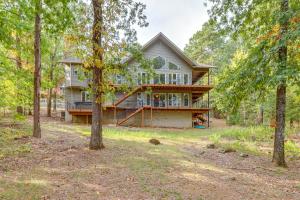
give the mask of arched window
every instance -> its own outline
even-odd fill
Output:
[[[179,67],[175,64],[171,62],[168,63],[169,66],[168,66],[170,70],[179,70]]]
[[[161,69],[164,65],[165,67],[166,62],[164,58],[160,56],[159,56],[155,58],[154,59],[154,69]]]

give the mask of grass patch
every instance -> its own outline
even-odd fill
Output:
[[[33,180],[13,181],[9,181],[1,180],[0,178],[0,199],[5,200],[18,200],[22,199],[27,200],[37,200],[41,199],[41,197],[46,186],[46,182],[42,180]]]
[[[225,148],[231,148],[241,152],[250,153],[256,155],[263,154],[267,154],[267,150],[263,150],[259,147],[266,146],[270,149],[273,145],[273,141],[274,129],[269,127],[263,126],[254,126],[250,127],[238,127],[223,129],[215,132],[209,136],[209,140],[218,146]],[[295,142],[288,140],[285,144],[285,149],[287,157],[300,157],[300,149]],[[286,135],[288,136],[293,134],[296,131],[292,129],[286,129]]]
[[[285,144],[285,152],[287,156],[293,159],[298,158],[300,158],[300,149],[299,145],[298,147],[296,143],[290,140],[288,140]]]
[[[6,118],[0,120],[0,159],[1,159],[8,156],[13,156],[23,154],[29,152],[30,152],[31,148],[30,144],[26,143],[20,143],[20,141],[15,139],[20,138],[29,137],[31,134],[31,127],[24,121],[19,122],[15,123],[14,119]]]

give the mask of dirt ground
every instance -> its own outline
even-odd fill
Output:
[[[0,160],[0,175],[7,185],[22,181],[28,184],[40,185],[42,190],[37,199],[45,199],[62,200],[71,199],[94,200],[98,199],[109,200],[172,199],[213,200],[268,200],[300,200],[300,161],[290,161],[287,169],[278,168],[273,166],[269,157],[261,157],[250,155],[245,159],[237,152],[223,154],[217,149],[207,149],[208,140],[200,139],[182,144],[177,142],[167,141],[162,145],[156,146],[143,142],[118,139],[105,139],[105,149],[100,151],[90,151],[87,146],[89,141],[88,137],[77,134],[72,130],[59,131],[50,129],[49,127],[63,127],[67,124],[47,118],[42,119],[48,126],[42,128],[43,139],[28,139],[32,144],[32,152],[20,157],[12,157]],[[0,184],[0,193],[7,189]],[[31,199],[25,195],[23,199]]]

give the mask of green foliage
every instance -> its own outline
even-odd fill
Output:
[[[13,116],[13,121],[16,122],[23,122],[27,119],[26,118],[25,116],[18,113],[15,113]]]
[[[290,140],[288,140],[285,144],[285,151],[286,155],[292,159],[299,158],[300,158],[300,146],[298,145],[294,142]]]
[[[253,127],[241,128],[241,127],[226,129],[219,132],[211,136],[211,140],[216,137],[224,139],[233,140],[245,141],[258,142],[262,142],[269,141],[271,138],[273,134],[273,129],[269,127],[261,126],[251,126]]]

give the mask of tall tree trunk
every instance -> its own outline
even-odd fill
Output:
[[[286,167],[284,147],[285,129],[285,119],[286,97],[286,81],[282,80],[280,84],[277,86],[276,107],[276,124],[274,142],[273,161],[276,165]],[[280,71],[284,71],[287,65],[287,47],[286,36],[288,29],[288,23],[289,19],[286,16],[289,8],[289,4],[288,0],[281,0],[281,13],[284,14],[284,19],[280,20],[280,47],[278,51],[279,65]]]
[[[15,37],[16,41],[16,64],[17,70],[22,70],[21,53],[21,45],[20,34],[17,30],[16,35],[16,39]],[[22,114],[24,113],[24,109],[22,105],[18,105],[16,109],[17,113]],[[18,83],[17,82],[17,87],[18,89],[20,87]],[[20,95],[19,93],[19,89],[17,91],[18,95]]]
[[[40,17],[41,9],[41,0],[37,0],[36,2],[35,9],[35,24],[34,51],[35,62],[34,81],[34,104],[33,131],[33,137],[40,138],[41,138],[40,117],[40,95],[41,75],[41,49],[40,45],[41,39],[41,15]]]
[[[53,112],[56,112],[57,110],[57,85],[56,87],[53,94]]]
[[[102,66],[103,62],[102,39],[102,28],[103,24],[102,9],[102,0],[92,0],[94,14],[93,31],[93,35],[92,39],[93,45],[93,81],[92,88],[93,92],[92,113],[92,120],[91,135],[89,148],[95,150],[104,148],[102,137]]]
[[[18,70],[22,69],[21,54],[21,46],[20,33],[16,32],[16,63],[17,69],[20,69]]]

